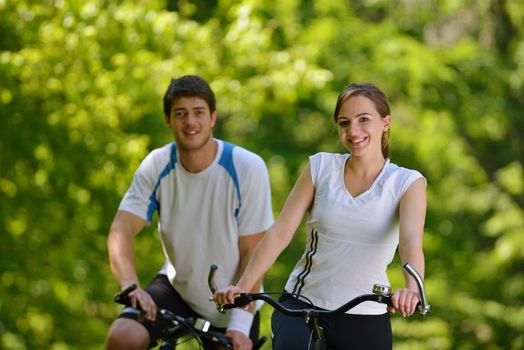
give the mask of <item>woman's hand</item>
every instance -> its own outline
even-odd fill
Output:
[[[393,306],[388,308],[389,313],[394,313],[398,310],[403,317],[410,316],[416,311],[417,305],[420,300],[419,294],[406,288],[401,288],[396,291],[391,298]]]
[[[218,305],[233,304],[235,299],[235,296],[242,293],[246,292],[240,288],[236,286],[230,286],[219,290],[214,293],[213,298],[214,302]]]

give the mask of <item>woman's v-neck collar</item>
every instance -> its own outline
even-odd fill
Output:
[[[390,158],[386,158],[383,166],[381,170],[369,188],[356,196],[353,196],[350,191],[347,187],[344,180],[345,170],[345,166],[347,162],[352,155],[348,153],[344,158],[344,160],[342,163],[340,178],[341,183],[346,193],[350,198],[355,200],[364,198],[370,193],[372,193],[375,188],[380,181],[384,173],[387,166],[390,162]]]

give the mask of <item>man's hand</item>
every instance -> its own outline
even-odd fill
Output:
[[[237,331],[232,330],[226,332],[225,335],[232,340],[234,350],[251,350],[253,345],[251,340],[249,337],[242,333]]]
[[[129,297],[131,301],[131,304],[135,309],[139,303],[139,305],[145,317],[149,320],[154,321],[156,317],[157,308],[155,303],[149,294],[144,290],[138,287],[130,293],[129,292]]]

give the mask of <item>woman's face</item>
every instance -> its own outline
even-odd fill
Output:
[[[367,97],[360,95],[356,95],[348,98],[343,104],[337,117],[337,122],[339,137],[345,148],[354,156],[361,156],[377,152],[382,155],[382,147],[381,142],[383,133],[389,129],[391,118],[389,115],[383,118],[379,114],[373,102]]]

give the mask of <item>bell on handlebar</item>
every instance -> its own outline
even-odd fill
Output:
[[[390,286],[381,284],[374,284],[373,289],[373,294],[382,296],[383,297],[389,297],[392,295],[392,291]]]

